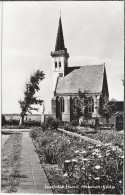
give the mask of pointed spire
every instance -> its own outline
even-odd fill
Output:
[[[61,14],[60,12],[60,16],[58,29],[56,43],[55,47],[55,51],[64,50],[65,50],[64,38],[63,37],[63,32],[61,18]]]

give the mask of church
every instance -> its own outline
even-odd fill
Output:
[[[87,117],[94,121],[98,119],[99,119],[100,116],[98,112],[99,106],[101,106],[101,101],[102,97],[109,98],[108,86],[107,79],[105,64],[95,65],[86,65],[73,67],[69,67],[68,64],[69,52],[68,54],[67,49],[65,46],[62,26],[61,17],[60,15],[55,47],[55,51],[51,52],[52,62],[53,85],[53,96],[52,100],[51,105],[52,110],[51,111],[54,117],[59,120],[62,121],[66,121],[71,122],[74,118],[76,110],[72,105],[77,102],[78,98],[79,98],[78,93],[79,89],[83,94],[86,90],[87,91],[87,95],[91,97],[91,102],[92,100],[93,104],[84,109]]]

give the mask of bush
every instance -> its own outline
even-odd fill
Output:
[[[8,125],[19,125],[19,120],[9,119],[11,120],[7,120],[6,123]]]
[[[50,143],[52,142],[53,138],[53,136],[52,131],[48,131],[42,132],[41,130],[41,134],[38,138],[38,142],[40,146],[41,147],[45,146]]]
[[[65,121],[64,123],[64,121],[60,121],[59,124],[59,128],[64,128]]]
[[[41,127],[39,127],[31,129],[30,134],[31,138],[35,139],[39,139],[37,138],[41,137],[42,131]]]
[[[53,121],[52,127],[55,129],[57,129],[59,125],[59,123],[56,119],[55,121]]]
[[[33,128],[30,132],[30,137],[34,139],[36,139],[37,135],[37,131],[34,129]]]
[[[78,120],[73,120],[73,122],[72,120],[70,124],[73,126],[78,126],[79,124]]]
[[[35,120],[31,121],[25,121],[24,124],[26,126],[30,126],[28,127],[35,126],[40,126],[41,124],[41,122],[37,121],[33,121]]]
[[[6,125],[6,120],[4,115],[2,115],[2,126]]]
[[[116,126],[117,131],[119,131],[123,130],[123,122],[119,122]]]
[[[47,129],[49,128],[52,129],[57,129],[59,125],[59,122],[57,120],[50,116],[50,117],[47,118],[45,122],[46,123],[42,123],[44,124],[42,125],[44,129],[48,128]]]
[[[44,151],[45,158],[47,163],[52,164],[57,164],[58,162],[58,156],[59,152],[58,154],[58,148],[55,146],[50,144],[50,145],[45,146]]]
[[[43,131],[44,132],[47,128],[46,124],[44,122],[43,124],[42,122],[41,127]]]
[[[88,121],[83,121],[80,125],[82,127],[89,127],[91,125],[86,122]]]
[[[66,130],[72,132],[76,132],[77,130],[78,129],[70,124],[67,124],[67,122],[64,128]]]

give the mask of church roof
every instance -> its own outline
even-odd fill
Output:
[[[79,89],[80,89],[83,93],[85,89],[91,93],[101,93],[102,91],[103,81],[104,65],[86,65],[88,66],[83,66],[78,69],[75,70],[68,74],[67,76],[63,77],[59,77],[57,82],[56,91],[54,91],[58,94],[73,93],[78,93]]]
[[[65,47],[63,35],[63,31],[62,27],[61,16],[60,16],[58,29],[56,43],[55,47],[55,51],[64,50],[65,50]]]

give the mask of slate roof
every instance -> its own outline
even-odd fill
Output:
[[[66,76],[64,77],[59,77],[57,81],[56,90],[56,94],[74,93],[78,93],[79,89],[83,92],[85,91],[83,90],[89,90],[91,94],[92,93],[99,93],[102,91],[103,79],[104,68],[104,64],[102,65],[89,65],[80,67],[80,68],[73,71]]]

